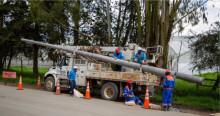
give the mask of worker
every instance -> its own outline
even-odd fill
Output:
[[[172,104],[172,101],[173,89],[175,85],[175,80],[171,73],[171,71],[167,69],[165,72],[165,77],[164,75],[163,79],[164,77],[162,85],[163,87],[162,98],[163,96],[162,104],[164,112],[165,111],[169,111]]]
[[[116,48],[114,54],[113,53],[113,58],[123,60],[125,59],[124,55],[121,51],[120,48]],[[115,65],[115,71],[122,71],[122,66],[120,65]]]
[[[143,106],[143,102],[141,101],[139,97],[135,96],[133,91],[132,88],[132,80],[128,80],[125,87],[123,91],[123,95],[125,99],[125,102],[129,102],[134,101],[136,105],[137,104]]]
[[[73,95],[74,95],[74,90],[76,86],[76,82],[77,72],[78,67],[76,66],[75,66],[72,68],[71,69],[68,74],[68,77],[70,85],[70,94]]]
[[[145,52],[143,51],[145,50],[141,50],[143,49],[139,47],[137,52],[134,57],[134,62],[141,64],[147,64],[147,56]]]

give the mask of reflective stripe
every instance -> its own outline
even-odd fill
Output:
[[[174,88],[163,88],[166,90],[172,90]]]
[[[162,106],[168,106],[168,104],[164,103],[162,103]]]

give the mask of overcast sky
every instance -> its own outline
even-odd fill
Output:
[[[189,31],[191,30],[197,34],[200,33],[207,31],[210,28],[211,24],[217,21],[220,21],[220,0],[209,0],[207,4],[207,9],[206,13],[207,11],[208,24],[204,23],[203,24],[203,20],[202,22],[201,20],[199,24],[195,26],[191,26],[190,24],[183,24],[185,25],[184,27],[186,26],[185,30],[181,33],[177,34],[179,33],[175,33],[174,35],[185,36],[194,35]]]

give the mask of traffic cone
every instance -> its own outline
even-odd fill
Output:
[[[86,99],[91,99],[90,92],[89,82],[88,80],[87,85],[86,93],[84,97]]]
[[[146,84],[146,91],[144,103],[144,107],[145,109],[149,109],[150,107],[149,95],[148,86]]]
[[[23,90],[22,77],[20,74],[19,82],[17,88],[17,90]]]
[[[38,89],[41,88],[40,75],[37,80],[36,88]]]
[[[60,95],[61,91],[60,93],[60,82],[58,78],[56,85],[56,95]]]

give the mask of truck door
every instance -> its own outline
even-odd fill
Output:
[[[68,66],[70,58],[66,57],[63,57],[60,62],[59,65],[60,69],[60,73],[59,77],[65,79],[67,79],[67,75],[69,68],[68,70],[69,66]]]

